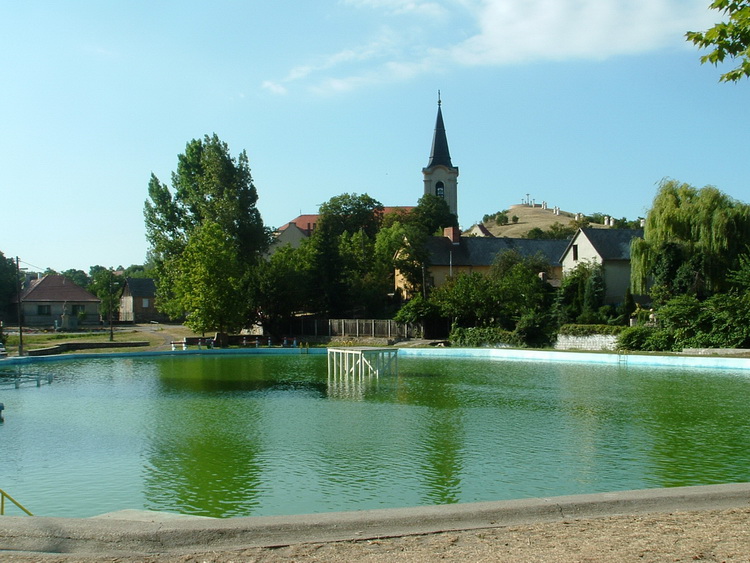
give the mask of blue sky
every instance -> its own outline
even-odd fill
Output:
[[[709,0],[349,0],[75,1],[9,1],[0,4],[0,208],[3,212],[0,251],[35,268],[59,270],[143,263],[147,249],[142,211],[151,172],[167,183],[188,140],[216,132],[235,155],[246,149],[259,196],[258,206],[267,226],[278,226],[341,193],[367,193],[386,205],[413,205],[422,194],[422,169],[428,161],[440,89],[451,157],[459,169],[459,220],[463,227],[529,197],[572,212],[599,212],[632,219],[647,213],[660,180],[668,176],[699,187],[710,184],[742,202],[750,200],[750,182],[747,170],[750,83],[719,84],[720,69],[699,64],[700,51],[684,40],[685,31],[708,29],[721,15],[708,9]]]

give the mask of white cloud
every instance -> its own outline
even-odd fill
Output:
[[[275,94],[282,95],[287,94],[287,88],[281,84],[277,82],[267,80],[262,83],[261,87]]]
[[[273,91],[286,92],[286,85],[300,81],[317,93],[346,91],[373,83],[404,80],[449,64],[460,66],[491,66],[544,60],[601,59],[616,55],[645,52],[666,46],[684,44],[684,33],[690,29],[706,29],[716,17],[707,7],[706,0],[444,0],[440,1],[396,0],[340,0],[343,4],[380,13],[388,17],[418,14],[436,16],[429,18],[408,17],[408,27],[390,27],[384,22],[375,21],[376,29],[370,32],[378,39],[359,47],[343,49],[313,64],[294,67],[283,80],[274,83]]]
[[[614,55],[648,51],[684,41],[683,36],[691,25],[702,25],[708,21],[705,0],[484,0],[477,3],[475,14],[479,29],[475,35],[449,50],[458,64],[491,65],[538,60],[558,60],[576,58],[599,59]]]

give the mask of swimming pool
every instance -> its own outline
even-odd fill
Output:
[[[0,486],[37,515],[85,517],[125,508],[157,510],[218,517],[304,513],[507,499],[686,485],[750,481],[750,416],[747,408],[750,386],[748,371],[681,369],[474,358],[401,357],[398,375],[350,380],[328,379],[324,355],[179,355],[163,356],[104,357],[36,363],[5,369],[56,375],[53,384],[12,386],[9,378],[0,379],[0,401],[5,404],[5,422],[0,425]]]

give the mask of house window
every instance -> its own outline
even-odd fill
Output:
[[[37,308],[37,315],[44,316],[50,316],[51,314],[51,305],[38,305]]]
[[[142,301],[142,307],[145,309],[149,307],[149,299],[147,298],[143,298]]]
[[[446,197],[445,196],[445,191],[443,182],[438,182],[436,185],[436,196],[442,198]]]
[[[85,305],[72,305],[72,314],[75,315],[81,314],[85,314]]]
[[[573,261],[578,261],[578,245],[573,245],[572,248]]]

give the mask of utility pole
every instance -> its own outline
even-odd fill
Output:
[[[113,272],[110,267],[109,274],[109,329],[110,327],[109,341],[111,342],[114,340],[113,335],[113,303]]]
[[[20,274],[21,270],[19,257],[16,257],[17,277],[17,300],[18,322],[19,336],[18,357],[23,356],[23,340],[22,317],[21,284],[21,279]]]

